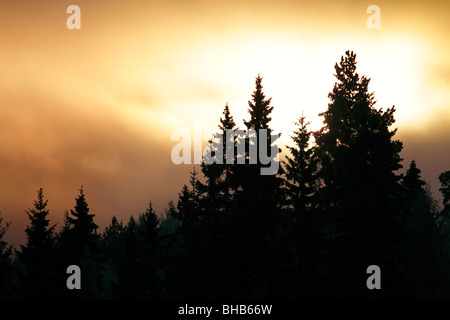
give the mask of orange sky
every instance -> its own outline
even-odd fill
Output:
[[[404,167],[414,157],[425,178],[431,182],[436,194],[438,189],[437,174],[450,169],[450,27],[448,2],[388,1],[369,2],[353,1],[218,1],[214,0],[180,1],[19,1],[0,3],[1,74],[0,79],[0,209],[5,220],[13,222],[5,238],[13,243],[25,241],[26,210],[36,197],[35,190],[42,186],[49,203],[51,222],[61,223],[64,209],[72,208],[80,185],[84,186],[89,204],[102,230],[114,214],[125,221],[143,211],[150,199],[160,214],[187,181],[190,165],[172,165],[170,152],[175,143],[170,141],[172,131],[181,128],[192,130],[194,121],[201,121],[205,129],[216,127],[224,106],[227,101],[238,125],[243,127],[242,119],[247,117],[247,103],[253,90],[255,75],[261,74],[266,95],[273,97],[273,128],[284,135],[281,143],[287,143],[295,120],[303,111],[313,123],[313,129],[322,125],[317,114],[325,110],[328,102],[327,94],[332,89],[334,65],[347,48],[357,53],[358,72],[372,78],[370,90],[375,91],[378,107],[396,106],[398,138],[404,141]],[[76,3],[81,9],[81,30],[68,30],[66,7]],[[381,8],[381,30],[368,30],[366,8],[373,3]]]

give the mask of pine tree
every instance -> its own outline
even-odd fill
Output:
[[[270,115],[274,108],[271,104],[271,98],[266,98],[262,86],[262,77],[258,75],[255,81],[255,89],[252,95],[252,99],[248,102],[250,119],[244,123],[248,130],[254,130],[255,136],[239,137],[238,143],[245,143],[245,164],[235,165],[236,191],[234,195],[235,203],[235,209],[233,213],[228,246],[230,250],[230,267],[234,281],[229,284],[232,297],[253,297],[267,294],[264,278],[264,274],[270,274],[271,247],[274,235],[279,226],[279,209],[282,202],[281,191],[282,180],[276,175],[261,175],[261,169],[271,165],[262,163],[260,156],[264,151],[273,161],[276,155],[271,152],[271,140],[272,130],[270,126],[271,119]],[[250,148],[252,140],[256,143],[256,151],[257,159],[251,159]],[[263,136],[260,135],[260,129],[266,130],[266,141],[262,140]],[[266,145],[265,150],[261,150],[264,141]]]
[[[439,180],[441,184],[441,185],[440,189],[439,189],[443,196],[443,204],[442,215],[446,217],[450,217],[450,171],[446,171],[446,172],[440,174],[439,176]]]
[[[229,275],[226,271],[227,262],[225,250],[221,250],[225,245],[230,233],[228,228],[234,207],[233,198],[237,188],[235,184],[238,178],[235,174],[236,150],[237,138],[234,136],[236,125],[230,112],[228,104],[226,104],[219,125],[221,140],[215,135],[208,143],[209,152],[215,161],[212,163],[205,161],[201,164],[201,171],[204,177],[204,183],[196,178],[196,171],[191,172],[190,189],[185,185],[180,195],[178,205],[178,211],[184,219],[183,239],[185,259],[191,262],[186,264],[184,273],[185,279],[184,283],[190,296],[207,298],[224,296]],[[228,153],[230,143],[234,153],[231,159],[231,164]],[[229,132],[233,133],[230,138]],[[212,281],[215,285],[211,285]]]
[[[156,244],[158,236],[158,228],[160,221],[158,217],[153,209],[151,200],[145,212],[139,215],[138,226],[138,231],[141,235],[142,239],[144,240],[145,246],[151,246]]]
[[[224,211],[229,212],[232,208],[233,196],[237,189],[237,185],[236,180],[237,178],[235,173],[236,169],[237,155],[236,144],[237,142],[235,137],[233,136],[233,141],[227,141],[227,132],[231,130],[234,132],[238,129],[232,115],[231,114],[227,103],[223,112],[223,116],[220,120],[219,130],[221,128],[223,139],[223,161],[224,163],[222,173],[223,171],[223,177],[220,183],[219,188],[223,194],[223,201]],[[232,163],[228,163],[227,158],[232,158],[227,155],[228,150],[227,145],[232,143],[234,152],[232,159]]]
[[[403,241],[402,252],[403,253],[402,260],[405,261],[405,268],[406,274],[414,286],[412,294],[417,298],[433,298],[435,293],[436,284],[436,271],[438,267],[438,263],[437,259],[438,253],[437,243],[438,235],[434,220],[433,200],[426,187],[427,185],[425,181],[421,179],[421,172],[416,163],[413,159],[402,180],[402,184],[405,189],[405,202],[404,206],[406,213],[405,228],[407,232]]]
[[[450,247],[450,240],[449,236],[450,232],[450,171],[447,171],[440,174],[438,178],[441,184],[439,191],[440,191],[443,197],[442,202],[443,206],[436,218],[436,222],[440,231],[442,235],[443,239],[442,241]],[[450,254],[449,257],[450,260]],[[450,281],[450,275],[449,278]]]
[[[314,150],[310,145],[312,132],[307,129],[310,122],[306,122],[305,116],[301,116],[296,124],[297,128],[291,138],[296,146],[287,146],[292,156],[287,158],[284,162],[284,171],[286,176],[288,187],[288,205],[294,212],[295,217],[299,218],[302,215],[306,215],[317,202],[314,198],[318,187],[318,179],[317,175],[318,167],[318,160],[317,155]]]
[[[286,296],[292,298],[302,298],[308,295],[307,284],[303,280],[309,278],[313,272],[316,261],[316,255],[320,248],[315,247],[319,233],[315,227],[319,214],[318,209],[319,201],[318,190],[320,183],[318,174],[319,166],[317,153],[315,147],[311,144],[312,132],[308,129],[309,123],[303,115],[295,122],[296,128],[291,136],[294,146],[286,146],[292,156],[287,156],[283,162],[284,166],[286,195],[286,202],[284,210],[287,214],[284,220],[283,233],[278,237],[276,262],[277,260],[281,278],[278,282],[288,282],[289,286],[278,286],[277,290]]]
[[[266,150],[264,150],[267,155],[271,155],[273,159],[277,155],[271,154],[271,136],[272,130],[269,125],[271,119],[270,114],[273,110],[271,103],[271,98],[266,99],[265,95],[262,90],[262,78],[259,74],[255,82],[255,89],[252,95],[252,100],[248,101],[249,108],[250,120],[244,122],[248,130],[255,130],[256,134],[256,146],[258,158],[255,164],[251,164],[249,151],[250,147],[250,140],[247,136],[245,139],[246,149],[246,160],[245,165],[236,166],[237,174],[240,182],[238,185],[243,192],[242,198],[249,197],[253,199],[247,199],[244,201],[251,201],[271,211],[280,203],[280,195],[278,190],[280,190],[281,180],[275,175],[261,175],[261,168],[270,165],[265,165],[261,163],[260,158],[262,143],[259,130],[264,129],[267,133]],[[283,173],[279,169],[278,174]],[[278,152],[282,151],[278,148]]]
[[[139,254],[139,261],[138,270],[140,274],[140,296],[147,298],[157,298],[160,293],[162,275],[159,266],[159,252],[160,248],[159,237],[159,225],[160,221],[150,202],[145,212],[139,215],[137,229],[139,244],[136,250]]]
[[[124,249],[119,271],[118,273],[119,291],[119,297],[129,299],[141,298],[140,278],[138,266],[140,257],[138,252],[139,244],[137,229],[137,224],[135,218],[131,216],[125,228],[123,240]]]
[[[94,222],[95,215],[89,213],[90,210],[87,203],[83,189],[81,186],[80,193],[76,199],[76,203],[73,210],[70,210],[70,214],[68,217],[68,221],[74,238],[76,254],[81,258],[94,254],[98,254],[99,250],[99,236],[97,233],[98,226]]]
[[[12,290],[12,281],[11,283],[13,269],[12,268],[12,245],[10,245],[5,241],[4,236],[10,225],[10,223],[3,223],[3,218],[0,211],[0,288],[3,288],[0,292],[0,299],[4,300],[14,298]]]
[[[177,212],[174,216],[182,222],[182,229],[186,231],[192,231],[192,228],[198,225],[202,219],[202,215],[199,208],[200,196],[198,189],[198,181],[197,177],[196,177],[198,173],[194,167],[193,171],[191,173],[190,181],[191,191],[186,184],[184,185],[180,194],[179,195],[179,199],[177,205]]]
[[[55,225],[50,226],[50,220],[48,219],[49,211],[47,208],[48,200],[44,199],[43,189],[41,187],[37,192],[37,200],[34,201],[34,208],[25,211],[31,224],[26,227],[27,240],[26,245],[21,245],[21,251],[17,253],[18,259],[25,268],[24,283],[24,292],[27,297],[32,297],[36,295],[43,297],[49,297],[53,295],[52,288],[52,284],[54,284],[54,273],[55,237],[54,233]]]
[[[105,248],[106,256],[111,257],[116,250],[115,249],[120,242],[120,237],[123,231],[124,231],[124,227],[122,221],[118,221],[115,215],[113,215],[110,225],[105,227],[105,229],[101,236],[101,240],[102,244]]]
[[[440,273],[439,282],[439,292],[441,296],[447,300],[450,296],[450,232],[450,171],[447,171],[440,174],[438,178],[441,184],[439,191],[440,191],[443,197],[442,203],[443,207],[439,214],[437,216],[437,223],[440,236],[440,261],[441,261],[439,269]]]
[[[262,82],[262,78],[259,74],[256,78],[255,84],[256,88],[252,94],[252,99],[248,103],[249,107],[248,111],[250,115],[250,120],[244,120],[244,123],[248,129],[253,129],[257,130],[262,129],[269,129],[269,123],[271,120],[270,114],[273,110],[274,107],[271,104],[271,98],[266,99],[265,95],[262,90],[263,89]]]
[[[427,183],[420,178],[421,170],[417,168],[417,166],[415,160],[411,160],[410,166],[402,180],[402,184],[407,188],[407,192],[410,200],[415,198],[418,197],[421,192],[424,192],[424,188],[426,184]]]
[[[218,150],[220,147],[222,156],[221,163],[213,163],[207,164],[204,160],[201,165],[201,169],[206,181],[203,183],[197,180],[197,188],[201,196],[201,206],[205,208],[206,212],[205,219],[211,224],[217,222],[218,219],[224,219],[223,214],[229,214],[231,209],[232,201],[232,196],[237,189],[234,185],[235,177],[233,176],[236,156],[236,139],[234,135],[229,139],[234,139],[228,143],[233,145],[234,152],[233,163],[227,163],[227,130],[236,130],[236,126],[230,112],[228,104],[226,104],[223,112],[223,116],[220,120],[219,128],[222,138],[221,143],[210,139],[208,147],[212,149],[211,154],[214,158],[219,156]]]
[[[119,274],[124,252],[124,247],[123,240],[125,229],[122,221],[118,221],[115,215],[113,215],[110,225],[105,227],[105,229],[101,236],[101,249],[103,257],[105,270],[103,274],[103,286],[105,289],[105,298],[117,298],[120,296],[119,292],[119,285],[118,272]]]
[[[390,131],[390,127],[395,121],[393,115],[395,107],[388,109],[384,112],[374,108],[374,94],[368,91],[369,79],[364,76],[360,78],[356,70],[356,55],[352,52],[347,51],[340,63],[335,65],[337,82],[329,96],[331,101],[327,111],[320,114],[324,119],[325,126],[314,135],[321,152],[321,161],[323,178],[330,198],[337,205],[344,200],[342,196],[352,190],[356,202],[350,199],[358,211],[368,204],[364,196],[370,186],[367,182],[376,177],[376,188],[380,188],[383,183],[391,185],[401,179],[394,172],[401,168],[399,153],[402,148],[402,143],[392,139],[397,130]],[[360,192],[362,197],[357,197]]]
[[[100,236],[97,232],[98,227],[94,222],[95,215],[89,213],[90,210],[84,192],[83,187],[81,187],[79,195],[75,199],[75,205],[66,216],[65,221],[65,226],[60,234],[61,244],[61,267],[66,269],[68,265],[78,265],[84,274],[83,280],[84,286],[84,290],[74,290],[63,293],[72,297],[85,298],[91,298],[98,297],[102,288],[102,284],[101,273],[102,269],[100,261],[101,257],[100,244]]]
[[[395,121],[393,116],[395,107],[384,110],[375,108],[374,94],[368,91],[369,79],[364,76],[360,78],[356,70],[356,55],[348,50],[335,67],[335,76],[337,80],[332,91],[329,95],[330,102],[327,111],[320,114],[323,118],[324,127],[315,134],[321,162],[321,177],[325,186],[321,191],[328,201],[327,212],[330,217],[327,228],[330,232],[326,237],[339,240],[332,242],[335,252],[340,252],[339,262],[325,268],[330,270],[329,276],[334,279],[339,278],[346,284],[340,284],[341,290],[333,294],[353,295],[357,293],[367,294],[363,279],[352,275],[362,274],[365,268],[376,261],[382,268],[389,269],[384,275],[387,284],[383,292],[373,292],[374,295],[396,296],[399,292],[399,287],[403,286],[398,251],[404,216],[400,203],[401,190],[398,183],[401,177],[395,172],[402,167],[399,154],[402,148],[402,142],[392,139],[397,131],[389,129]],[[339,271],[346,274],[332,274]]]

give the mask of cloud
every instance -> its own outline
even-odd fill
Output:
[[[81,107],[37,93],[29,92],[26,94],[9,94],[0,96],[0,146],[0,191],[2,195],[0,202],[0,209],[6,221],[13,221],[6,237],[14,243],[23,242],[25,238],[24,229],[28,221],[23,210],[31,207],[36,195],[35,190],[43,186],[45,195],[49,200],[52,222],[62,222],[63,210],[73,208],[75,198],[81,185],[85,188],[88,202],[98,224],[103,227],[109,223],[113,214],[125,220],[144,211],[150,199],[159,213],[165,208],[169,200],[175,199],[189,170],[185,167],[173,165],[170,158],[171,145],[160,141],[160,129],[156,127],[149,127],[147,136],[131,128],[129,124],[114,113],[108,114],[106,106],[90,105]],[[97,109],[96,113],[86,112],[90,109]]]

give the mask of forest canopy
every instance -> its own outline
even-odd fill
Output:
[[[222,163],[201,163],[199,172],[194,166],[189,181],[181,187],[177,200],[169,203],[164,215],[158,216],[149,200],[147,209],[123,222],[112,216],[110,224],[100,233],[88,203],[88,196],[82,186],[71,209],[65,212],[64,224],[58,229],[49,219],[48,201],[42,188],[37,189],[37,197],[27,211],[26,243],[15,249],[3,239],[10,224],[0,216],[0,299],[24,299],[36,297],[52,299],[166,299],[275,298],[279,299],[346,298],[388,299],[393,298],[450,298],[450,170],[439,175],[443,200],[442,207],[433,198],[416,161],[405,164],[400,156],[403,146],[402,141],[396,139],[395,106],[385,109],[376,107],[375,93],[369,91],[370,78],[357,74],[356,53],[348,50],[334,66],[335,83],[328,96],[328,108],[320,114],[324,125],[317,131],[309,130],[309,120],[300,111],[283,161],[274,175],[260,175],[261,168],[268,167],[267,162],[251,161],[249,153],[229,155],[236,161],[227,161],[227,145],[225,140],[213,148],[221,148]],[[248,119],[243,119],[246,130],[255,129],[257,147],[270,148],[271,143],[260,143],[261,139],[270,139],[270,135],[260,137],[259,128],[272,133],[271,114],[274,108],[271,99],[264,94],[262,75],[255,78],[255,88],[248,102]],[[72,265],[79,266],[83,273],[82,290],[69,290],[66,284],[67,268]],[[370,290],[367,286],[367,267],[377,265],[382,273],[382,290]],[[238,128],[226,103],[217,125],[221,133]],[[233,136],[231,143],[236,149],[239,143],[250,145],[249,137]],[[405,173],[399,173],[404,165],[407,169]]]

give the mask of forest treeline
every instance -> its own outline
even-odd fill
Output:
[[[402,142],[395,139],[394,107],[385,110],[375,108],[374,94],[368,91],[369,79],[356,73],[356,55],[348,50],[335,67],[336,82],[330,93],[328,109],[322,113],[323,127],[317,131],[310,131],[307,119],[301,115],[291,136],[293,144],[286,147],[287,153],[276,175],[260,175],[262,163],[250,164],[247,151],[245,165],[226,162],[226,141],[221,145],[211,143],[212,154],[222,147],[223,163],[202,164],[198,173],[194,167],[190,180],[183,187],[176,202],[171,202],[163,216],[158,218],[150,202],[146,211],[124,222],[113,216],[110,224],[100,234],[81,187],[73,208],[65,213],[64,224],[58,231],[48,218],[47,200],[42,189],[37,190],[37,198],[27,213],[26,243],[15,249],[3,240],[9,224],[0,218],[0,298],[5,299],[248,299],[258,298],[279,299],[341,299],[450,298],[450,170],[439,175],[443,200],[442,207],[434,200],[416,162],[412,161],[405,173],[400,174]],[[262,78],[258,75],[248,108],[249,118],[243,121],[246,129],[255,129],[259,140],[258,129],[269,129],[273,107],[263,91]],[[68,265],[78,265],[81,270],[81,290],[69,290],[66,285]],[[378,265],[381,271],[381,289],[369,290],[366,284],[369,265]],[[219,130],[238,129],[227,104],[220,119]],[[237,144],[239,137],[233,137],[232,143]]]

